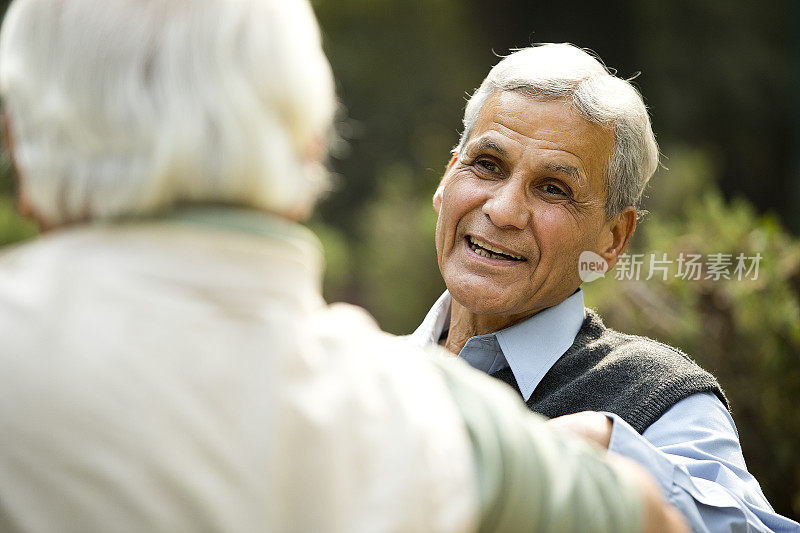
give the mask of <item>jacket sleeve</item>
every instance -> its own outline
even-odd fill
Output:
[[[434,362],[439,366],[465,422],[472,445],[479,490],[481,524],[480,531],[597,532],[632,532],[641,530],[643,509],[640,497],[628,475],[602,459],[600,451],[588,443],[555,431],[545,423],[543,418],[530,412],[507,386],[485,376],[454,359],[438,359]]]

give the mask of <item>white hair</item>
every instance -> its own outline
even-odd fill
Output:
[[[332,73],[321,47],[319,29],[307,0],[15,0],[10,6],[0,34],[0,88],[11,123],[15,157],[25,195],[37,215],[50,224],[148,214],[182,203],[213,203],[242,205],[278,212],[309,209],[326,183],[319,157],[308,157],[315,143],[324,144],[336,107]]]
[[[612,75],[606,67],[590,54],[570,44],[543,44],[516,51],[503,59],[493,68],[467,103],[463,131],[456,152],[462,153],[481,110],[489,96],[497,91],[519,91],[539,100],[567,99],[584,119],[614,129],[615,147],[609,160],[604,178],[607,192],[606,217],[611,218],[628,206],[637,206],[646,185],[658,166],[659,153],[647,111],[641,96],[631,83]]]

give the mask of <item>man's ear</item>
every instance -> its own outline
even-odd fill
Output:
[[[449,162],[448,163],[441,181],[433,197],[433,205],[434,209],[437,214],[440,212],[442,201],[444,179],[455,163],[458,159],[458,155],[454,153]]]
[[[600,250],[597,252],[607,261],[609,270],[614,267],[619,258],[624,252],[636,228],[637,213],[634,207],[628,206],[622,212],[606,222],[603,231],[599,245]]]
[[[434,209],[438,216],[440,212],[442,201],[443,189],[443,185],[441,181],[435,192],[433,196],[433,200],[432,201]]]

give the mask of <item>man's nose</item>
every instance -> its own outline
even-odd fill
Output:
[[[499,227],[514,227],[522,230],[529,224],[531,215],[523,185],[512,179],[508,179],[497,188],[494,193],[484,204],[482,210],[489,218],[493,224]]]

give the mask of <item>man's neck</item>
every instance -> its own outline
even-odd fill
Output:
[[[458,354],[471,337],[489,334],[493,333],[515,324],[532,316],[538,311],[531,312],[521,315],[480,315],[472,312],[454,299],[451,304],[450,326],[445,343],[445,347],[454,354]]]

